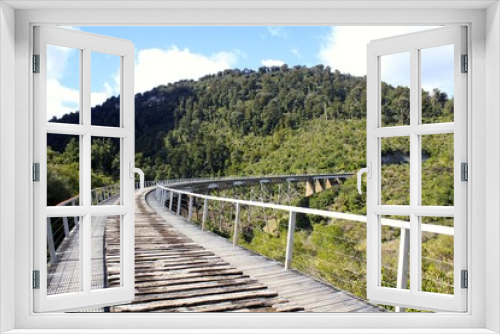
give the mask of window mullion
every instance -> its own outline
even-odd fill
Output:
[[[421,171],[420,162],[421,158],[420,147],[420,139],[419,135],[415,134],[414,130],[420,122],[420,79],[419,75],[420,69],[419,50],[413,47],[410,51],[410,125],[412,129],[410,136],[410,228],[410,290],[412,294],[419,291],[421,278],[420,263],[420,219],[412,210],[421,203],[420,196],[420,175]]]
[[[80,242],[82,246],[80,249],[82,262],[81,279],[83,292],[90,294],[91,288],[91,224],[92,218],[90,212],[90,208],[92,204],[91,191],[91,135],[90,131],[91,121],[91,107],[90,103],[91,97],[91,50],[88,48],[84,48],[81,67],[82,72],[81,97],[81,114],[82,124],[87,130],[81,140],[83,148],[80,152],[80,163],[81,169],[80,173],[81,183],[81,195],[83,199],[83,203],[84,207],[89,208],[89,212],[83,217],[83,224],[81,228]]]

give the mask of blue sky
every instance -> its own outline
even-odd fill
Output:
[[[215,54],[221,51],[234,52],[241,52],[237,65],[241,68],[250,68],[255,69],[261,66],[261,59],[279,59],[289,64],[316,65],[319,60],[317,56],[322,41],[330,35],[330,27],[188,27],[79,27],[83,31],[132,40],[137,50],[141,50],[154,48],[167,49],[174,45],[182,49],[187,47],[192,52],[207,55]]]
[[[77,30],[131,40],[135,45],[135,92],[144,92],[159,85],[184,79],[194,79],[229,68],[243,68],[257,69],[262,66],[280,65],[285,63],[290,66],[299,65],[311,66],[321,64],[355,75],[366,75],[366,45],[371,40],[429,29],[429,27],[335,27],[322,26],[268,27],[263,26],[245,27],[116,27],[91,26],[87,27],[69,27]],[[55,46],[49,52],[49,109],[57,116],[78,108],[79,57],[77,52]],[[110,96],[119,94],[119,59],[115,56],[93,53],[92,58],[92,105],[99,105]],[[451,47],[428,54],[425,63],[423,58],[423,85],[426,90],[436,86],[453,96],[453,85],[448,79],[453,72],[453,66],[449,61]],[[394,85],[405,85],[409,82],[407,64],[403,57],[392,57],[390,65],[382,68],[384,79]]]

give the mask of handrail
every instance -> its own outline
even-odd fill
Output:
[[[286,211],[292,211],[296,213],[300,213],[316,215],[330,218],[334,218],[367,223],[367,217],[362,215],[343,213],[331,211],[291,206],[279,204],[261,202],[228,198],[200,194],[172,188],[168,188],[160,185],[159,188],[176,193],[198,198],[226,202],[241,205],[253,206]],[[454,236],[454,228],[452,227],[429,224],[421,224],[423,232],[429,232]],[[392,219],[382,218],[381,220],[381,224],[387,226],[410,229],[410,222]]]
[[[93,205],[97,205],[103,202],[118,193],[120,188],[119,184],[109,186],[96,188],[91,190],[91,200]],[[58,235],[57,230],[55,234],[52,227],[52,218],[47,216],[47,242],[49,253],[51,263],[56,263],[58,258],[56,249],[58,245],[56,245],[56,241],[54,237],[54,234]],[[59,217],[55,219],[62,219],[63,224],[63,228],[64,234],[61,242],[70,235],[72,229],[79,225],[79,217],[75,216],[73,219],[74,224],[71,230],[69,224],[68,217]],[[64,206],[69,205],[76,206],[76,201],[79,199],[80,195],[76,195],[68,199],[56,204],[56,206]]]
[[[312,178],[312,179],[323,176],[342,177],[349,177],[355,174],[348,172],[346,173],[343,172],[339,173],[325,173],[303,174],[282,174],[278,175],[274,174],[270,174],[258,176],[253,175],[241,176],[240,175],[236,176],[204,177],[200,178],[187,178],[152,181],[146,181],[146,185],[149,182],[150,186],[157,184],[162,185],[175,183],[177,184],[188,183],[190,184],[199,182],[216,181],[234,181],[249,180],[262,179],[285,178]],[[136,182],[136,190],[139,183]]]
[[[346,213],[276,204],[207,195],[192,192],[165,186],[174,183],[179,183],[175,180],[169,180],[169,181],[157,183],[156,190],[156,198],[164,206],[169,198],[169,211],[173,212],[173,206],[174,194],[178,195],[177,204],[177,210],[176,214],[180,216],[180,211],[182,196],[185,195],[189,197],[188,212],[187,221],[191,222],[193,207],[193,199],[198,198],[203,199],[203,213],[201,227],[204,231],[208,214],[208,200],[230,203],[236,206],[236,212],[234,222],[233,241],[234,246],[238,244],[238,238],[240,209],[242,205],[280,210],[289,212],[288,232],[286,240],[285,257],[284,265],[286,271],[291,268],[293,252],[293,243],[296,220],[296,214],[300,213],[316,215],[326,217],[367,223],[367,217],[361,215]],[[398,256],[397,275],[397,288],[402,289],[407,289],[409,272],[408,268],[409,264],[410,222],[394,219],[380,218],[381,225],[395,227],[401,230]],[[454,236],[454,228],[452,227],[430,224],[421,224],[421,231]],[[396,312],[404,311],[404,308],[396,307]]]

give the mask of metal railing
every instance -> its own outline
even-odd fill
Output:
[[[52,263],[56,263],[58,259],[57,252],[58,247],[65,239],[69,237],[74,228],[79,225],[79,217],[47,217],[47,236],[48,260]],[[120,185],[112,185],[110,186],[95,188],[91,190],[91,197],[92,205],[98,205],[112,197],[120,193]],[[74,196],[55,205],[58,206],[66,206],[68,205],[75,206],[79,205],[79,195]]]
[[[195,200],[202,200],[202,209],[201,230],[207,231],[207,225],[209,206],[209,201],[232,204],[230,217],[234,219],[232,225],[232,243],[237,246],[240,239],[239,235],[242,230],[241,221],[241,211],[243,207],[254,207],[288,212],[288,225],[285,246],[284,266],[286,270],[292,269],[292,262],[294,247],[294,239],[296,227],[297,214],[315,215],[329,219],[351,222],[367,223],[367,216],[300,207],[230,198],[211,196],[174,188],[167,185],[179,182],[176,180],[158,183],[156,189],[156,198],[164,207],[168,201],[168,208],[172,213],[175,203],[175,213],[180,217],[183,196],[187,196],[187,222],[193,222],[193,210]],[[409,250],[410,240],[409,236],[410,222],[401,220],[385,218],[381,218],[382,228],[399,230],[399,244],[397,250],[391,249],[382,250],[386,253],[398,251],[397,259],[394,264],[396,268],[392,265],[386,268],[387,272],[397,271],[397,277],[396,282],[389,282],[385,285],[404,289],[408,289],[408,280]],[[450,236],[454,236],[454,227],[429,224],[423,224],[421,230],[425,232]],[[454,265],[440,260],[426,258],[422,260],[450,265]],[[339,240],[339,242],[360,242],[355,240]],[[299,257],[308,256],[301,253]],[[396,312],[404,309],[396,308]],[[319,261],[316,257],[313,261]],[[196,204],[196,215],[198,207]],[[351,255],[345,254],[348,258]]]

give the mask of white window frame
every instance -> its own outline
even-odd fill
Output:
[[[96,7],[120,6],[109,2],[79,2],[71,7],[68,3],[41,2],[18,4],[36,9],[17,11],[14,24],[12,20],[12,9],[2,2],[2,20],[7,15],[7,21],[0,22],[15,31],[15,62],[10,56],[0,58],[2,72],[1,105],[15,105],[15,116],[9,117],[2,108],[2,120],[15,127],[15,148],[9,149],[5,141],[1,142],[1,171],[13,169],[11,164],[5,165],[5,158],[15,158],[15,181],[10,183],[7,175],[1,173],[2,191],[6,184],[15,187],[15,213],[3,211],[15,218],[15,228],[2,220],[1,232],[8,231],[10,235],[0,234],[2,244],[0,263],[2,269],[0,314],[4,323],[2,330],[16,329],[15,333],[36,333],[38,328],[63,329],[64,333],[75,332],[70,328],[80,328],[79,332],[100,333],[110,330],[137,328],[141,321],[145,327],[135,332],[144,333],[146,328],[171,328],[162,332],[178,332],[174,328],[191,328],[193,332],[207,332],[207,329],[226,328],[226,332],[235,332],[234,328],[269,328],[268,332],[282,332],[282,328],[294,328],[301,333],[309,329],[324,332],[333,332],[337,329],[358,328],[360,332],[410,332],[409,328],[420,328],[422,332],[458,332],[461,327],[464,333],[488,333],[500,331],[499,310],[499,229],[497,223],[499,219],[500,181],[498,163],[500,163],[499,108],[500,73],[498,56],[500,47],[500,13],[496,2],[425,2],[407,5],[398,2],[398,9],[389,9],[395,4],[382,1],[371,1],[368,8],[366,3],[342,1],[328,3],[300,1],[288,3],[278,1],[252,4],[241,2],[222,9],[220,3],[209,1],[190,5],[173,2],[162,6],[171,8],[142,10],[132,9],[105,10]],[[31,265],[26,259],[31,253],[33,212],[25,209],[32,206],[25,194],[33,192],[30,178],[32,147],[32,106],[26,96],[32,96],[32,83],[29,71],[32,40],[31,32],[33,24],[96,25],[153,25],[157,24],[178,25],[417,25],[464,24],[469,27],[469,50],[471,75],[468,80],[469,119],[468,124],[470,163],[469,220],[474,228],[468,230],[471,240],[468,250],[469,255],[470,285],[468,290],[469,308],[468,313],[410,314],[224,314],[197,315],[181,314],[151,315],[135,314],[32,314]],[[7,70],[8,65],[15,66],[15,101],[6,97],[14,88],[4,85],[9,82],[3,73],[10,73],[12,81],[14,73]],[[4,51],[12,55],[12,42],[3,38],[0,42]],[[69,6],[63,10],[40,10],[41,6]],[[145,1],[143,5],[135,3],[135,8],[162,5]],[[484,162],[490,162],[485,170],[493,173],[486,183]],[[485,257],[486,249],[497,256]],[[8,31],[3,30],[0,36],[9,38]],[[15,249],[13,257],[6,252],[10,249]],[[8,239],[15,231],[15,242]],[[448,8],[461,5],[461,10]],[[2,196],[2,211],[6,203]],[[485,131],[490,131],[487,141]],[[485,144],[490,154],[485,154]]]
[[[34,289],[34,312],[43,312],[91,308],[131,302],[135,296],[134,239],[135,213],[134,178],[135,143],[134,92],[134,46],[131,41],[50,26],[35,26],[34,31],[34,53],[39,55],[39,73],[33,74],[34,94],[34,161],[39,164],[40,181],[33,184],[34,222],[34,254],[33,269],[39,271],[39,289]],[[47,123],[47,45],[56,45],[79,50],[81,85],[79,90],[81,111],[79,124]],[[54,217],[81,217],[79,239],[79,292],[47,295],[47,266],[46,262],[47,218]],[[80,139],[79,181],[79,206],[47,206],[47,134],[77,135]],[[92,217],[112,215],[120,216],[120,287],[91,290],[91,251]],[[93,51],[118,56],[120,63],[119,79],[120,83],[120,127],[93,126],[91,120],[91,57]],[[99,137],[118,138],[120,142],[120,205],[92,205],[91,182],[91,141],[93,136]]]
[[[449,26],[371,41],[367,47],[367,159],[371,175],[367,181],[367,298],[376,303],[436,311],[453,311],[462,312],[467,310],[467,290],[461,288],[461,270],[467,270],[467,239],[466,235],[467,219],[467,189],[470,183],[461,181],[461,163],[467,163],[466,117],[467,105],[467,73],[461,73],[461,55],[467,55],[466,28],[463,26]],[[454,261],[454,294],[441,294],[422,291],[421,217],[426,216],[454,217]],[[454,78],[454,122],[427,124],[423,124],[421,110],[422,100],[421,87],[422,72],[421,65],[421,50],[445,45],[453,45]],[[421,195],[422,172],[421,149],[421,135],[452,134],[454,146],[454,206],[422,206]],[[410,229],[405,231],[409,234],[410,244],[410,289],[392,288],[381,286],[381,251],[380,247],[381,219],[382,215],[400,215],[409,217]],[[383,116],[381,100],[381,57],[404,52],[409,52],[410,82],[410,125],[384,127],[381,120]],[[410,148],[410,205],[381,205],[381,139],[392,137],[409,138]]]

